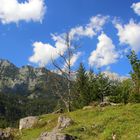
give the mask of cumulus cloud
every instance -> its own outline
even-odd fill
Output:
[[[98,38],[99,42],[98,42],[96,50],[94,50],[91,54],[89,58],[89,65],[92,66],[97,66],[95,67],[99,68],[103,66],[108,66],[108,65],[116,62],[119,56],[119,53],[116,51],[115,46],[110,38],[104,33],[102,33]]]
[[[108,21],[109,17],[110,16],[106,16],[98,15],[96,16],[94,16],[90,18],[90,22],[85,26],[78,26],[74,28],[73,27],[70,31],[70,36],[73,38],[78,37],[76,38],[83,37],[88,37],[92,38],[93,36],[97,35],[97,33],[103,29],[104,24]]]
[[[83,53],[79,52],[76,52],[78,53],[73,54],[70,60],[70,63],[71,67],[74,66],[74,65],[77,61],[81,55]],[[65,63],[63,69],[66,70],[67,70],[68,65]],[[68,60],[67,61],[68,63]]]
[[[134,11],[136,14],[140,16],[140,2],[136,2],[138,3],[133,3],[131,7]]]
[[[52,38],[55,43],[55,44],[53,47],[52,45],[48,43],[36,42],[33,45],[34,49],[33,50],[33,54],[29,59],[30,62],[35,63],[40,65],[38,66],[44,66],[50,63],[51,63],[52,56],[54,61],[55,60],[58,59],[60,55],[59,54],[61,53],[63,55],[67,49],[66,42],[66,33],[61,33],[63,34],[57,35],[52,34]],[[98,15],[96,16],[91,18],[89,23],[85,26],[81,26],[70,29],[69,35],[71,39],[71,40],[75,40],[76,38],[85,37],[92,37],[98,33],[100,31],[101,31],[104,25],[109,17],[108,16],[104,16]],[[81,54],[81,53],[78,52],[76,55],[75,53],[71,59],[71,61],[72,65],[74,65]],[[65,67],[65,64],[64,65]]]
[[[39,21],[41,22],[45,13],[46,9],[46,7],[44,1],[45,0],[30,0],[26,1],[23,3],[19,3],[18,0],[0,0],[0,21],[4,24],[13,23],[11,22],[18,23],[20,21],[25,21],[27,22],[32,20],[33,21]]]
[[[78,52],[74,54],[73,55],[71,58],[70,62],[71,66],[75,66],[74,65],[81,55],[83,53],[80,52]]]
[[[53,37],[56,42],[55,41],[55,46],[53,47],[52,45],[45,43],[47,44],[45,44],[41,42],[37,42],[33,43],[33,48],[34,46],[33,51],[34,53],[29,59],[30,62],[38,64],[41,67],[43,67],[48,64],[52,62],[52,60],[56,60],[57,59],[66,52],[67,48],[64,38],[59,36],[53,36]],[[81,55],[81,52],[76,52],[78,53],[73,54],[70,61],[71,65],[71,66],[75,66],[74,65],[78,59]],[[66,69],[66,64],[64,64],[63,68]]]
[[[121,44],[128,45],[132,48],[130,49],[137,51],[135,52],[139,52],[140,50],[140,46],[139,41],[140,43],[140,23],[135,23],[134,20],[131,19],[129,23],[124,25],[123,25],[120,23],[115,23],[115,27],[116,27],[118,31],[118,35],[120,43]]]
[[[65,46],[65,41],[63,37],[58,36],[54,36],[55,42],[56,40],[55,45],[55,47],[54,47],[51,45],[47,43],[46,44],[41,42],[37,42],[33,43],[33,53],[34,53],[29,59],[30,62],[38,64],[41,67],[43,67],[51,62],[51,61],[56,59],[59,58],[60,55],[58,54],[62,54],[63,55],[67,48],[66,44]]]

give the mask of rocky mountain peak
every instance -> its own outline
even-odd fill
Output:
[[[13,64],[7,60],[1,59],[0,60],[0,78],[2,78],[2,79],[6,77],[12,78],[16,77],[15,76],[18,72],[18,68]]]
[[[9,61],[5,59],[0,59],[0,68],[3,67],[12,67],[10,66],[15,67],[17,67]]]
[[[20,68],[17,67],[13,64],[7,60],[4,60],[0,59],[0,92],[5,93],[9,92],[16,93],[31,93],[37,89],[43,89],[44,87],[44,85],[48,86],[48,91],[51,87],[51,83],[52,83],[55,76],[59,76],[57,74],[50,72],[45,68],[35,68],[31,66],[27,65]],[[60,79],[60,76],[59,77]]]

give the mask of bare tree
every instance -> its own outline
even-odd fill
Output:
[[[60,89],[60,85],[62,89],[63,87],[64,89],[64,85],[62,81],[58,81],[58,79],[56,79],[57,81],[57,85],[55,85],[56,91],[57,96],[60,97],[61,101],[64,103],[67,110],[69,113],[71,110],[71,94],[72,94],[71,92],[72,86],[73,72],[72,67],[73,65],[71,61],[72,61],[72,58],[74,54],[75,54],[77,49],[77,44],[76,46],[74,42],[73,42],[69,33],[68,32],[65,36],[65,41],[66,51],[64,53],[58,52],[59,58],[58,60],[53,60],[52,58],[52,63],[55,68],[59,71],[65,80],[64,80],[65,82],[66,90]],[[63,68],[62,66],[63,63]],[[63,93],[64,92],[66,93]]]

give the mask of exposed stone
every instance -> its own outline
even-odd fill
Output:
[[[56,127],[50,132],[45,132],[41,134],[41,136],[36,140],[76,140],[76,137],[66,134],[60,133],[61,130],[68,127],[69,126],[73,123],[73,120],[71,118],[64,116],[60,116],[58,119],[58,123]]]
[[[38,117],[34,116],[30,116],[22,119],[20,119],[19,126],[20,131],[22,129],[27,129],[31,128],[36,125],[38,121]]]
[[[53,132],[44,132],[46,133],[42,133],[40,137],[41,138],[36,139],[39,140],[76,140],[76,137],[66,134],[59,133]]]
[[[109,102],[102,102],[98,105],[101,107],[105,107],[111,105]]]
[[[11,133],[10,129],[6,129],[8,130],[0,130],[0,140],[13,140],[14,138]]]
[[[74,122],[71,118],[64,116],[60,116],[58,119],[58,123],[55,129],[60,129],[61,130],[68,127],[69,126]]]
[[[92,109],[93,109],[93,106],[87,106],[83,107],[83,110]]]
[[[112,140],[116,140],[117,137],[115,133],[113,133],[112,136]]]
[[[34,93],[40,95],[40,92],[45,90],[45,92],[50,94],[50,96],[52,92],[54,92],[53,84],[50,83],[54,83],[54,77],[56,77],[58,79],[63,79],[62,77],[57,74],[53,73],[48,70],[44,68],[35,68],[31,66],[24,66],[20,68],[17,67],[13,64],[7,60],[0,59],[0,92],[3,93],[14,93],[25,94]],[[29,96],[30,99],[38,97],[36,96],[32,95],[34,96]],[[45,84],[45,88],[44,86]]]
[[[111,101],[110,105],[113,106],[119,106],[123,104],[117,103],[112,103]]]

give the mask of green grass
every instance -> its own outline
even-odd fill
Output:
[[[63,131],[65,133],[73,135],[78,137],[79,140],[112,140],[112,133],[115,133],[117,137],[117,140],[140,140],[140,104],[127,104],[129,105],[115,106],[110,106],[103,108],[96,107],[92,109],[86,110],[79,110],[74,112],[68,113],[65,114],[73,119],[75,123]],[[32,128],[34,129],[23,130],[21,135],[18,138],[18,140],[34,140],[39,137],[41,133],[46,131],[50,131],[56,126],[57,122],[58,115],[48,114],[50,115],[46,115],[40,116],[40,120],[36,127]]]

